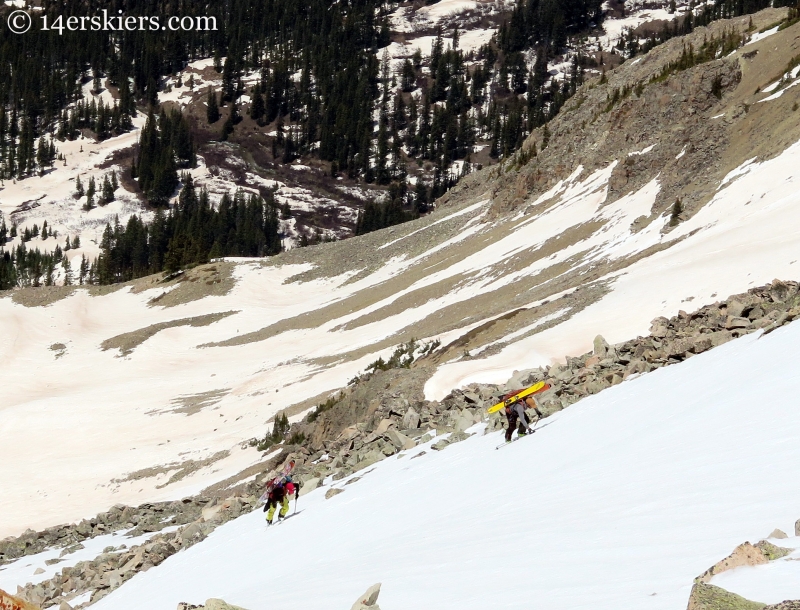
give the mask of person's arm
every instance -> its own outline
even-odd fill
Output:
[[[539,408],[539,406],[538,401],[534,398],[536,397],[531,396],[530,398],[532,399],[533,403],[533,409],[536,413],[539,420],[543,418],[543,416]]]

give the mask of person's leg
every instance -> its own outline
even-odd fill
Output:
[[[513,431],[516,426],[516,418],[513,414],[507,418],[508,424],[505,434],[505,438],[506,442],[510,442]]]
[[[518,433],[523,434],[532,431],[528,422],[526,413],[525,415],[524,406],[519,402],[514,405],[514,409],[518,416],[519,422],[519,426]]]
[[[272,523],[275,511],[277,507],[277,502],[273,499],[268,499],[268,506],[269,506],[267,514],[266,519],[269,523]]]
[[[289,511],[290,503],[288,494],[285,494],[282,500],[282,506],[279,515],[280,518],[285,518]]]

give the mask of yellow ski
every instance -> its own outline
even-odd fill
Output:
[[[541,381],[526,389],[520,391],[506,398],[500,402],[488,408],[488,413],[494,413],[515,402],[533,394],[548,390],[551,386],[543,381]]]

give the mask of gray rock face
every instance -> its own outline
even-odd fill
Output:
[[[800,536],[800,519],[798,519],[795,524],[795,536]]]
[[[768,538],[779,539],[784,539],[788,538],[787,534],[781,530],[779,529],[775,529],[768,537]]]

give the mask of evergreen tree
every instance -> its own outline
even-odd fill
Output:
[[[212,87],[209,87],[207,97],[207,120],[209,124],[215,123],[220,117],[216,93],[214,92]]]

